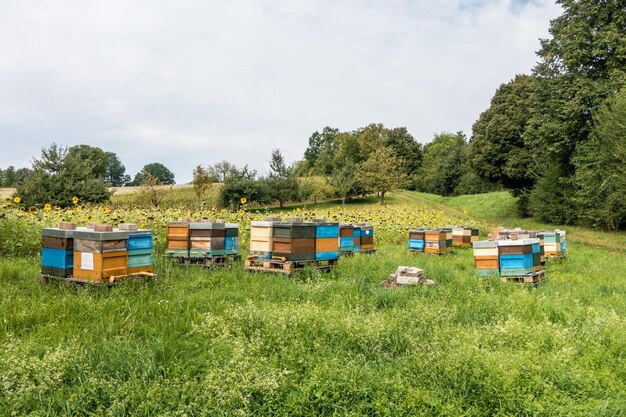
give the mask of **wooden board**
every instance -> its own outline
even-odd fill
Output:
[[[500,278],[502,282],[513,283],[526,284],[530,284],[535,286],[545,281],[546,278],[544,269],[531,274],[516,276],[501,276]]]
[[[289,275],[295,272],[304,270],[306,268],[314,268],[323,271],[329,270],[338,265],[338,259],[326,260],[285,261],[278,259],[265,260],[254,257],[248,257],[244,263],[244,269],[248,271],[258,271],[283,273]]]

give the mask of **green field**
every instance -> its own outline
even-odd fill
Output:
[[[38,257],[0,259],[0,415],[186,416],[255,415],[367,415],[538,415],[621,416],[626,411],[626,236],[622,233],[611,234],[580,228],[568,228],[569,258],[547,264],[548,281],[535,289],[474,276],[471,250],[465,249],[446,256],[409,255],[403,245],[381,245],[377,254],[343,259],[335,270],[324,275],[310,270],[290,278],[272,274],[246,274],[239,263],[231,269],[209,271],[176,266],[158,258],[156,282],[122,284],[111,289],[38,284]],[[495,225],[531,227],[532,220],[515,220],[512,199],[504,193],[448,198],[408,192],[392,194],[390,204],[425,204],[456,216],[467,214]],[[399,265],[413,265],[423,268],[436,285],[428,288],[385,289],[380,284]],[[356,206],[368,209],[368,199]]]

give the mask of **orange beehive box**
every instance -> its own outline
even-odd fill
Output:
[[[474,256],[475,269],[499,269],[499,260],[498,256]]]
[[[315,252],[339,252],[339,242],[337,238],[317,238],[315,241]]]
[[[128,256],[128,251],[101,253],[78,252],[74,251],[74,266],[73,275],[75,278],[95,281],[101,281],[112,276],[123,276],[127,274]]]

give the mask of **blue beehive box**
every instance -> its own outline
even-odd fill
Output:
[[[74,251],[73,236],[74,230],[55,228],[44,228],[42,231],[41,272],[46,275],[62,277],[73,276],[73,259]]]
[[[533,253],[528,254],[502,254],[499,256],[499,260],[501,275],[506,276],[524,275],[534,272],[534,268]]]
[[[412,250],[419,251],[423,251],[425,247],[425,241],[423,240],[413,239],[409,239],[409,249]]]
[[[128,265],[128,273],[153,272],[153,231],[146,229],[138,229],[135,224],[122,223],[118,226],[120,230],[128,232]]]
[[[314,220],[315,224],[315,236],[316,241],[315,246],[315,260],[331,260],[339,258],[339,223],[335,222],[326,222],[323,220]]]

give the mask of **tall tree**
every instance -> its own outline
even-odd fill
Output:
[[[81,202],[102,202],[107,200],[110,195],[102,177],[96,175],[102,173],[97,167],[93,159],[88,156],[83,159],[83,152],[90,152],[89,147],[76,149],[72,152],[66,148],[54,144],[47,148],[42,149],[42,157],[33,160],[32,172],[27,175],[22,183],[17,188],[16,192],[26,205],[38,206],[48,203],[62,207],[71,206],[73,197],[78,197]]]
[[[282,154],[279,149],[273,149],[270,164],[270,172],[267,181],[268,188],[272,199],[279,202],[279,206],[283,207],[284,203],[290,201],[296,201],[299,197],[298,182],[292,174],[292,170],[287,165]]]
[[[192,183],[194,191],[198,204],[200,204],[204,196],[211,186],[214,181],[214,178],[209,171],[200,165],[197,165],[194,169],[192,175]]]
[[[346,200],[354,191],[357,183],[356,166],[349,158],[346,158],[343,164],[334,171],[332,176],[330,177],[331,185],[335,188],[336,192],[342,200],[342,205],[345,205]]]
[[[576,200],[581,218],[584,223],[596,227],[614,230],[626,228],[626,88],[624,88],[599,109],[595,118],[595,129],[591,139],[578,148],[574,162],[577,169],[574,179],[577,190]]]
[[[217,182],[225,183],[227,177],[236,170],[236,167],[231,163],[225,160],[220,161],[214,164],[208,168],[211,175],[215,177]]]
[[[150,174],[150,175],[158,180],[160,184],[167,185],[171,185],[175,184],[174,175],[170,170],[161,163],[156,162],[152,163],[146,164],[140,172],[136,174],[135,178],[133,181],[133,185],[138,186],[142,184],[147,176],[146,174]]]
[[[453,134],[445,132],[435,135],[434,139],[424,147],[424,158],[422,167],[419,177],[419,188],[423,191],[440,195],[453,195],[462,178],[466,171],[466,145],[464,133],[460,132]]]
[[[406,162],[404,159],[397,155],[393,148],[383,146],[373,151],[367,159],[358,165],[358,176],[360,184],[367,190],[377,192],[379,197],[380,203],[383,204],[386,193],[402,187],[406,186],[408,178],[404,166]]]
[[[108,162],[107,153],[98,147],[94,147],[89,145],[82,144],[80,145],[76,145],[68,148],[66,158],[80,162],[84,168],[89,170],[90,174],[97,178],[105,180],[107,174]]]
[[[115,153],[111,152],[106,152],[107,164],[105,179],[107,185],[115,187],[121,187],[130,182],[130,177],[125,174],[126,169],[119,158]]]

